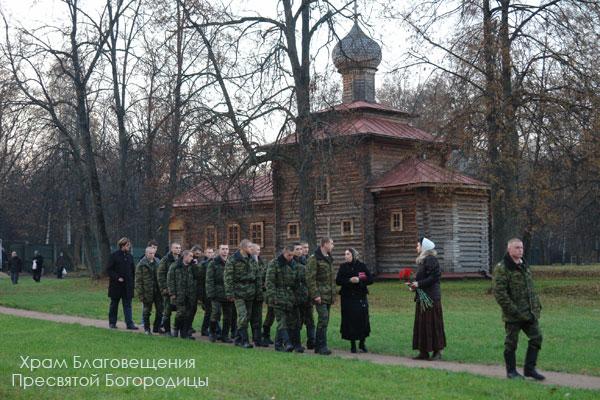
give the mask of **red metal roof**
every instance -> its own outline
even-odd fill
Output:
[[[188,191],[175,198],[173,204],[173,208],[196,206],[203,206],[223,202],[226,198],[228,203],[234,203],[244,201],[252,202],[269,201],[273,201],[273,189],[271,175],[263,175],[252,178],[247,178],[241,179],[233,183],[224,179],[212,181],[204,181]]]
[[[315,139],[321,139],[345,136],[364,135],[373,135],[397,139],[413,140],[431,142],[438,142],[441,141],[429,133],[409,125],[405,122],[401,121],[396,121],[392,119],[376,115],[358,115],[345,118],[336,118],[329,122],[323,122],[321,127],[314,132]],[[290,144],[296,142],[296,135],[292,134],[281,140],[282,144]]]
[[[487,188],[488,185],[478,180],[457,172],[446,169],[430,161],[415,159],[414,158],[403,161],[397,165],[385,175],[370,186],[371,191],[383,190],[387,188],[391,188],[410,185],[449,185],[472,186]]]
[[[323,113],[335,111],[348,111],[360,109],[365,110],[382,111],[388,113],[405,116],[406,117],[410,117],[413,115],[401,110],[378,103],[372,103],[364,101],[355,101],[350,103],[342,103],[334,105],[331,107],[317,111],[316,113]]]

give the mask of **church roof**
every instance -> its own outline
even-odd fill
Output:
[[[404,113],[404,118],[394,118],[384,114],[393,113],[397,115],[402,112],[381,105],[363,102],[338,105],[337,109],[321,111],[337,111],[332,118],[322,118],[313,133],[315,139],[319,140],[331,138],[364,135],[374,136],[393,139],[441,143],[443,141],[429,133],[411,125],[405,120],[408,114]],[[293,144],[297,142],[296,134],[292,134],[281,139],[279,144]],[[352,111],[346,115],[343,111]]]
[[[372,192],[406,186],[437,186],[441,185],[456,186],[465,186],[485,189],[489,186],[483,182],[463,174],[444,168],[428,160],[422,160],[413,158],[401,162],[369,187]]]
[[[222,178],[216,178],[210,181],[206,180],[180,195],[175,198],[173,204],[174,208],[197,206],[206,206],[221,202],[233,203],[250,202],[263,202],[273,201],[273,188],[271,174],[257,176],[253,178],[243,178],[232,184],[228,179]]]

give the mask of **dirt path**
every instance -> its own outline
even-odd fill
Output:
[[[505,371],[503,366],[495,365],[472,364],[442,361],[418,361],[403,357],[370,353],[362,354],[353,354],[349,352],[340,350],[333,350],[333,355],[342,358],[364,360],[383,365],[400,365],[415,368],[428,368],[456,372],[463,372],[490,377],[505,379]],[[0,313],[2,314],[65,323],[69,323],[108,329],[107,321],[74,316],[60,315],[10,308],[0,306]],[[584,389],[600,390],[600,377],[544,371],[543,372],[547,379],[542,384],[570,387]],[[195,334],[196,339],[206,341],[209,339]],[[123,323],[118,323],[119,330],[124,330]],[[143,333],[142,329],[135,331],[126,331],[134,333]],[[314,352],[310,351],[304,354],[314,356]]]

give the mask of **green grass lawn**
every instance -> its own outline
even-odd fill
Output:
[[[543,306],[541,325],[544,335],[543,349],[540,354],[539,367],[546,370],[586,374],[600,376],[600,267],[579,267],[570,275],[567,268],[545,267],[535,269],[536,284]],[[444,354],[445,359],[454,361],[493,364],[502,364],[504,330],[499,308],[490,292],[491,281],[472,280],[468,281],[442,281],[444,315],[448,346]],[[8,279],[0,279],[0,305],[40,311],[107,319],[108,303],[105,281],[94,282],[86,278],[60,280],[48,279],[37,284],[26,276],[17,286],[11,285]],[[413,295],[407,291],[400,282],[380,282],[371,286],[370,305],[372,334],[367,343],[372,352],[395,355],[409,356],[415,354],[411,348],[414,311]],[[349,348],[348,342],[341,340],[339,332],[340,319],[338,307],[333,307],[328,335],[331,348]],[[526,338],[522,334],[518,360],[522,361],[526,345]],[[141,305],[134,300],[135,321],[139,321],[141,314]],[[196,327],[201,319],[197,318]]]
[[[373,364],[365,361],[241,349],[230,346],[179,340],[156,336],[134,335],[129,333],[0,315],[2,330],[0,353],[0,399],[148,399],[305,399],[487,399],[598,399],[598,392],[545,386],[529,381],[518,382],[459,373]],[[70,366],[74,355],[83,359],[106,358],[143,359],[147,358],[196,359],[196,369],[149,370],[129,369],[37,369],[32,372],[20,368],[20,356],[42,359],[67,359]],[[196,389],[181,387],[177,389],[128,387],[105,387],[104,374],[119,376],[208,377],[209,387]],[[18,373],[35,377],[88,377],[95,373],[100,376],[100,386],[59,388],[39,387],[24,389],[12,386],[11,376]]]

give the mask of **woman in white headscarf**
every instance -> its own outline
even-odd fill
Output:
[[[419,295],[415,295],[416,308],[413,332],[413,350],[419,350],[419,355],[414,359],[429,360],[440,360],[442,356],[442,351],[446,345],[441,299],[440,279],[441,275],[441,270],[436,255],[435,244],[430,240],[426,238],[421,238],[417,244],[416,250],[419,255],[416,260],[417,268],[415,279],[410,285],[413,290],[420,289],[424,291],[432,301],[432,305],[428,307],[424,307]],[[430,351],[432,354],[431,359],[429,355]]]

